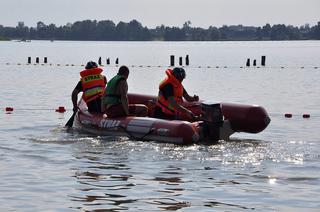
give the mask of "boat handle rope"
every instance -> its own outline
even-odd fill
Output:
[[[150,128],[150,129],[146,134],[141,137],[137,137],[132,135],[132,133],[131,133],[128,131],[127,131],[126,127],[125,127],[121,125],[119,126],[118,127],[124,130],[124,132],[128,134],[130,138],[131,136],[132,138],[137,140],[142,139],[143,139],[147,136],[154,132],[155,130],[155,128]]]

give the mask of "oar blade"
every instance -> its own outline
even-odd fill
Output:
[[[65,127],[67,127],[71,128],[73,126],[74,120],[76,113],[74,112],[73,114],[65,125]]]

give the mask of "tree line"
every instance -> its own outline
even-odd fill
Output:
[[[290,25],[278,24],[273,25],[267,24],[261,27],[236,25],[217,27],[211,26],[206,29],[198,27],[192,27],[190,21],[185,22],[182,27],[170,27],[162,25],[152,29],[149,29],[136,20],[133,20],[127,23],[121,21],[117,24],[110,20],[97,21],[95,20],[86,20],[82,21],[78,21],[73,24],[69,23],[63,26],[57,26],[54,24],[47,25],[42,22],[38,22],[36,27],[26,27],[23,22],[19,22],[16,27],[7,27],[0,25],[0,40],[8,40],[12,39],[27,40],[74,40],[97,41],[218,41],[269,40],[320,40],[320,22],[313,26],[308,24],[299,27]]]

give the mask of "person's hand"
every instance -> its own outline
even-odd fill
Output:
[[[199,101],[199,96],[195,95],[193,96],[194,100],[195,101]]]
[[[76,113],[79,109],[79,107],[78,106],[74,106],[73,108],[73,112]]]
[[[200,115],[202,114],[194,116],[194,121],[202,121],[203,119],[204,118]]]
[[[191,120],[194,120],[195,119],[195,115],[191,112],[193,111],[187,110],[186,115],[187,113],[187,117]]]

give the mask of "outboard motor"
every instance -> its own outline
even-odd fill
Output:
[[[205,140],[210,141],[216,141],[220,140],[220,129],[223,125],[223,116],[220,103],[207,102],[203,102],[201,105],[202,114],[203,126],[203,135]]]

